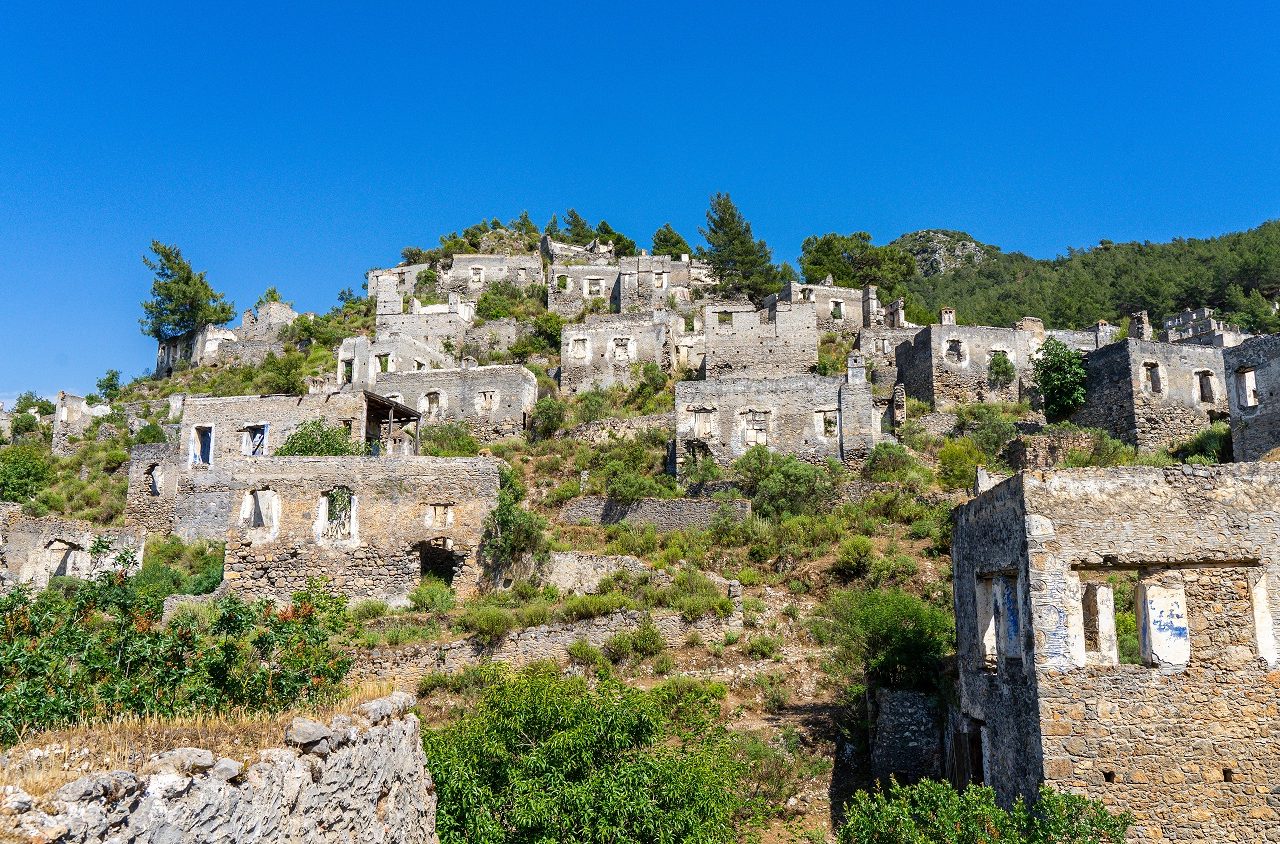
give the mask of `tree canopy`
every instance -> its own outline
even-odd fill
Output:
[[[882,299],[895,298],[908,280],[915,274],[916,266],[911,255],[896,246],[873,246],[868,232],[856,232],[848,235],[833,233],[811,236],[803,240],[800,264],[806,283],[821,283],[829,274],[838,287],[860,288],[869,284],[879,286]]]
[[[707,262],[719,284],[721,293],[729,295],[744,295],[756,301],[779,290],[781,277],[779,269],[772,263],[772,253],[765,241],[755,239],[750,225],[727,193],[717,193],[712,197],[707,216],[707,227],[699,230],[709,246],[698,249],[698,257]]]
[[[234,316],[234,303],[225,301],[222,293],[215,292],[208,283],[204,272],[195,272],[177,246],[153,241],[151,247],[154,259],[144,255],[142,259],[145,266],[154,273],[151,300],[143,303],[144,316],[140,321],[143,333],[160,341],[169,340],[210,325],[223,325]]]
[[[677,259],[682,255],[693,255],[693,250],[683,236],[678,233],[669,222],[665,224],[654,233],[652,243],[652,254],[669,256]]]

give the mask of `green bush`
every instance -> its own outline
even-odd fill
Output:
[[[598,617],[624,609],[634,609],[634,603],[627,595],[614,591],[596,594],[573,595],[564,601],[559,612],[561,618],[566,621],[574,621]]]
[[[775,454],[766,447],[757,445],[750,448],[732,465],[742,492],[752,499],[753,512],[767,518],[822,512],[830,508],[844,479],[845,470],[832,460],[819,467],[798,460],[792,456]]]
[[[429,576],[423,578],[420,582],[407,596],[412,608],[418,611],[441,613],[447,612],[455,606],[455,596],[451,587],[440,578]]]
[[[1133,819],[1129,814],[1113,815],[1098,801],[1041,787],[1038,801],[1030,808],[1020,799],[1008,810],[998,805],[993,788],[973,785],[958,793],[950,784],[926,780],[911,786],[891,785],[887,793],[858,791],[845,806],[845,824],[838,837],[840,844],[952,844],[956,842],[989,842],[1004,841],[1036,844],[1122,844]]]
[[[292,606],[280,610],[266,600],[248,604],[233,596],[219,599],[207,610],[207,628],[196,613],[185,613],[162,626],[162,598],[140,593],[122,574],[115,572],[68,587],[47,590],[35,596],[21,587],[0,598],[0,746],[10,745],[28,732],[129,715],[179,715],[236,710],[280,711],[304,700],[325,700],[335,696],[351,660],[330,646],[330,639],[346,622],[345,599],[328,593],[317,582],[293,596]]]
[[[570,659],[574,664],[597,668],[605,663],[605,655],[601,650],[593,646],[585,639],[578,639],[565,648]]]
[[[530,419],[530,435],[532,440],[537,441],[547,440],[553,437],[564,425],[568,410],[566,403],[551,397],[546,397],[538,400],[534,406]]]
[[[476,639],[486,646],[493,646],[517,627],[517,620],[510,610],[494,606],[483,605],[468,608],[463,614],[459,621],[463,629],[473,634]]]
[[[959,407],[956,412],[958,428],[977,444],[984,454],[988,462],[998,460],[1006,445],[1018,434],[1014,420],[1015,416],[1008,408],[1021,409],[1016,405],[1012,406],[983,403],[976,403]]]
[[[629,658],[635,653],[634,637],[629,632],[621,632],[607,639],[603,644],[602,649],[604,654],[610,662],[617,664]]]
[[[274,452],[274,456],[358,456],[367,454],[366,444],[353,441],[351,432],[341,425],[328,427],[321,418],[301,423]]]
[[[1230,425],[1224,422],[1215,422],[1209,427],[1200,432],[1190,440],[1177,446],[1172,450],[1175,458],[1184,462],[1227,463],[1234,461]]]
[[[684,569],[675,576],[671,585],[660,597],[660,601],[665,605],[678,610],[686,621],[692,622],[712,614],[722,618],[728,617],[733,611],[733,603],[724,590],[699,571],[691,569]]]
[[[351,617],[356,621],[361,622],[380,618],[388,614],[389,608],[385,601],[370,599],[358,602],[350,608]]]
[[[225,552],[225,544],[202,540],[187,543],[175,535],[149,537],[146,544],[141,569],[131,580],[132,587],[143,595],[160,598],[175,594],[209,594],[222,582]]]
[[[922,491],[930,486],[933,480],[932,472],[904,447],[895,443],[879,443],[872,450],[864,467],[864,476],[870,481],[880,483],[896,483],[915,491]]]
[[[876,556],[873,542],[869,537],[857,535],[849,538],[841,543],[832,567],[835,572],[847,577],[859,578],[867,575],[870,565]]]
[[[535,554],[544,547],[546,522],[541,517],[522,508],[519,503],[523,498],[526,491],[510,467],[502,466],[500,470],[500,482],[497,505],[485,522],[483,552],[486,562],[493,568],[506,568],[526,554]]]
[[[39,420],[33,415],[26,413],[22,413],[13,415],[10,427],[12,436],[15,440],[20,437],[37,432],[39,429]]]
[[[162,427],[154,423],[148,423],[140,428],[134,438],[135,443],[142,444],[156,444],[165,443],[167,439],[166,433]]]
[[[419,434],[419,454],[424,456],[445,457],[466,457],[479,455],[479,444],[465,424],[458,422],[450,422],[438,424],[423,425]]]
[[[443,844],[482,842],[501,844],[541,841],[697,841],[706,844],[728,844],[739,839],[735,819],[754,816],[764,808],[742,784],[748,770],[719,721],[719,701],[687,684],[646,692],[607,680],[592,686],[580,678],[561,679],[550,668],[503,674],[454,724],[424,733],[424,748],[438,790],[437,831]]]
[[[1086,396],[1085,385],[1087,376],[1083,361],[1083,354],[1051,336],[1045,342],[1033,363],[1035,381],[1043,398],[1045,414],[1052,422],[1069,416],[1084,403]]]
[[[844,682],[904,689],[927,691],[936,689],[942,660],[953,651],[953,621],[949,613],[911,594],[899,590],[869,591],[852,589],[836,591],[818,610],[811,629],[820,644],[836,646],[831,669]]]
[[[1002,388],[1012,384],[1016,377],[1016,370],[1007,353],[1001,350],[992,351],[991,359],[988,368],[988,382],[992,387]]]
[[[776,637],[765,635],[759,635],[750,639],[746,646],[745,650],[748,655],[758,659],[775,659],[781,652],[781,640]]]
[[[50,457],[46,449],[39,445],[23,443],[0,448],[0,500],[14,502],[23,502],[31,498],[49,482],[51,475]]]
[[[655,656],[664,650],[667,646],[666,642],[661,633],[648,617],[632,634],[633,647],[636,654],[642,658]]]
[[[983,452],[973,440],[968,437],[963,437],[956,439],[950,439],[943,445],[938,454],[938,480],[944,488],[953,489],[973,488],[976,478],[977,468],[986,460]]]

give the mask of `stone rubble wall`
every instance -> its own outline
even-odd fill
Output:
[[[942,721],[937,697],[919,692],[881,688],[876,690],[874,696],[874,716],[871,740],[871,774],[873,779],[887,785],[891,777],[901,784],[911,784],[926,778],[940,779],[944,774]]]
[[[471,638],[443,645],[424,644],[395,648],[378,648],[357,652],[350,676],[354,679],[379,678],[405,682],[435,672],[451,674],[485,662],[502,662],[517,668],[547,658],[562,664],[568,663],[567,647],[582,639],[598,649],[615,635],[632,632],[641,626],[648,614],[634,610],[624,610],[600,617],[564,624],[538,626],[511,633],[494,647],[486,647]],[[708,616],[693,622],[686,622],[679,614],[651,614],[650,618],[669,646],[679,646],[694,632],[706,642],[723,641],[726,632],[742,633],[743,625],[740,584],[731,580],[729,593],[734,602],[734,612],[727,617]]]
[[[593,445],[607,442],[611,439],[632,439],[647,430],[656,429],[668,433],[674,429],[674,412],[669,412],[623,419],[609,418],[581,424],[560,433],[559,437],[579,440]]]
[[[745,499],[722,501],[704,498],[663,499],[647,498],[632,502],[621,502],[599,496],[588,496],[572,500],[561,509],[558,518],[562,523],[571,524],[588,523],[594,525],[606,525],[624,523],[635,525],[654,525],[659,532],[665,532],[684,529],[707,529],[721,508],[727,508],[737,521],[750,516],[750,502]]]
[[[1234,457],[1236,461],[1249,461],[1262,459],[1280,447],[1280,402],[1275,401],[1280,395],[1280,335],[1266,335],[1248,340],[1238,346],[1223,350],[1225,368],[1228,373],[1228,395]],[[1239,370],[1254,368],[1256,404],[1252,406],[1242,406]]]
[[[197,748],[181,748],[156,756],[138,772],[118,771],[91,774],[60,788],[49,800],[37,800],[14,786],[5,786],[0,811],[0,838],[33,842],[163,844],[189,841],[204,844],[293,844],[303,841],[319,844],[438,844],[435,831],[436,789],[426,766],[418,719],[410,711],[415,698],[398,691],[388,697],[361,705],[353,716],[337,716],[327,724],[296,717],[283,737],[287,746],[260,751],[260,760],[245,770],[242,764]]]
[[[71,576],[89,579],[118,568],[114,557],[122,551],[132,552],[140,565],[145,541],[145,532],[133,527],[107,528],[84,521],[53,516],[31,517],[23,514],[19,505],[0,508],[0,582],[28,583],[37,591],[45,588],[53,576]],[[90,548],[99,535],[107,540],[110,547],[106,553],[95,557],[90,554]]]
[[[1094,435],[1086,431],[1062,431],[1041,435],[1021,435],[1009,443],[1005,451],[1005,459],[1009,466],[1015,470],[1052,468],[1064,462],[1071,451],[1088,451],[1092,448]]]

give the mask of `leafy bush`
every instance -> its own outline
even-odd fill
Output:
[[[937,688],[942,660],[953,650],[954,625],[950,614],[913,595],[899,590],[867,591],[850,589],[837,591],[818,609],[813,625],[813,633],[820,643],[834,645],[836,649],[832,669],[842,680],[874,686],[927,691]]]
[[[408,599],[412,607],[417,611],[443,613],[453,609],[455,602],[455,596],[451,587],[440,578],[429,576],[423,578],[419,584],[408,594]]]
[[[236,709],[278,711],[304,700],[323,700],[335,694],[351,660],[328,644],[331,636],[346,622],[345,599],[326,592],[317,582],[295,595],[291,606],[279,610],[268,601],[246,603],[233,596],[213,602],[205,628],[192,613],[175,618],[167,627],[161,625],[162,599],[139,593],[121,573],[115,572],[62,589],[49,589],[35,596],[21,587],[0,598],[0,745],[14,744],[25,732],[126,715],[176,715]]]
[[[1209,427],[1200,432],[1190,440],[1175,447],[1172,452],[1176,458],[1184,462],[1190,462],[1199,457],[1209,463],[1228,463],[1233,461],[1233,452],[1230,425],[1224,422],[1215,422]]]
[[[25,391],[17,396],[12,413],[17,414],[25,413],[34,408],[41,417],[53,414],[57,408],[52,401],[41,397],[32,391]]]
[[[156,444],[165,443],[167,439],[166,433],[162,427],[154,423],[149,422],[138,430],[133,440],[139,444]]]
[[[750,639],[746,646],[745,650],[748,655],[758,659],[774,659],[781,653],[781,640],[775,637],[761,634]]]
[[[389,608],[385,601],[370,599],[357,602],[351,609],[350,614],[354,621],[361,622],[380,618],[388,614]]]
[[[895,443],[879,443],[872,449],[864,468],[864,475],[868,480],[879,483],[897,483],[915,491],[921,491],[932,484],[932,472],[904,447]]]
[[[841,543],[835,560],[833,564],[833,570],[846,577],[864,577],[868,572],[870,564],[876,557],[874,546],[870,538],[865,536],[853,536]]]
[[[150,537],[146,544],[141,569],[131,580],[132,587],[142,595],[161,598],[174,594],[209,594],[222,582],[225,551],[225,544],[200,539],[187,544],[177,535]]]
[[[468,608],[458,620],[463,629],[473,634],[478,641],[487,646],[493,646],[518,626],[516,618],[510,610],[494,606],[482,605]]]
[[[10,428],[12,436],[15,439],[31,434],[36,433],[40,427],[38,418],[28,413],[15,414],[11,422]]]
[[[608,680],[592,686],[580,678],[562,679],[549,668],[537,668],[520,673],[506,673],[487,687],[461,718],[446,727],[425,732],[424,747],[439,793],[437,830],[443,844],[555,841],[695,841],[722,844],[738,840],[734,818],[749,816],[762,809],[740,784],[748,771],[719,722],[719,701],[686,685],[645,692]]]
[[[321,418],[301,423],[274,452],[275,456],[359,456],[368,453],[365,444],[354,441],[350,432],[342,425],[327,427]]]
[[[530,436],[535,441],[548,440],[563,427],[569,407],[563,401],[550,397],[546,397],[538,400],[533,409],[530,421]]]
[[[1012,384],[1016,377],[1016,370],[1005,351],[997,350],[992,353],[988,369],[988,382],[992,387],[1002,388]]]
[[[1006,445],[1017,435],[1017,429],[1014,423],[1015,412],[1026,405],[1004,405],[984,403],[976,403],[963,406],[957,409],[957,424],[960,430],[969,436],[985,454],[988,461],[993,461],[999,458]]]
[[[1111,815],[1100,802],[1042,787],[1037,802],[1030,808],[1020,799],[1007,811],[997,803],[994,790],[985,786],[971,786],[959,793],[947,783],[927,780],[911,786],[891,785],[887,793],[856,792],[845,808],[846,822],[838,837],[840,844],[951,844],[955,842],[1022,842],[1034,844],[1122,844],[1133,817],[1127,814]]]
[[[419,454],[424,456],[445,457],[466,457],[479,455],[479,444],[465,424],[458,422],[422,425],[419,434],[420,441]]]
[[[632,633],[633,648],[636,654],[642,658],[654,656],[663,651],[667,646],[666,642],[661,633],[648,617],[646,618],[638,628]]]
[[[733,465],[741,489],[752,501],[753,512],[768,518],[819,512],[829,509],[844,478],[844,469],[832,460],[820,467],[800,461],[791,456],[774,454],[766,446],[750,447]]]
[[[1043,398],[1046,415],[1051,421],[1066,418],[1084,403],[1086,397],[1085,384],[1087,375],[1083,362],[1083,354],[1051,336],[1045,342],[1033,364],[1035,381]]]
[[[525,490],[511,469],[504,466],[500,470],[500,484],[497,505],[485,522],[483,554],[491,567],[500,568],[508,566],[519,559],[524,553],[533,554],[542,549],[545,540],[544,533],[547,524],[542,518],[522,508],[519,503],[524,498]]]
[[[50,459],[48,453],[42,446],[22,443],[0,449],[0,501],[21,502],[28,500],[43,488],[49,480],[51,474]]]
[[[571,661],[575,664],[591,667],[601,667],[605,661],[605,655],[601,650],[593,646],[585,639],[578,639],[565,648]]]
[[[612,613],[622,609],[630,609],[634,607],[634,603],[627,595],[614,591],[597,594],[574,595],[565,600],[560,609],[560,617],[567,621],[574,621],[598,617]]]
[[[985,461],[985,455],[975,442],[968,437],[947,440],[938,453],[938,479],[942,486],[949,489],[972,488],[976,480],[977,467]]]
[[[660,597],[660,603],[678,610],[686,621],[692,622],[709,615],[715,615],[722,618],[729,616],[733,610],[733,602],[722,589],[701,572],[691,569],[684,569],[675,576],[671,585]]]

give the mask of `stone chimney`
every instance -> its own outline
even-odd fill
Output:
[[[940,324],[945,326],[950,325],[954,326],[956,323],[955,308],[945,307],[940,310]]]
[[[866,383],[866,375],[865,362],[861,353],[857,352],[853,352],[848,355],[847,362],[846,381],[850,384],[855,384]]]
[[[1131,314],[1129,324],[1129,339],[1147,340],[1155,340],[1154,333],[1146,310]]]

